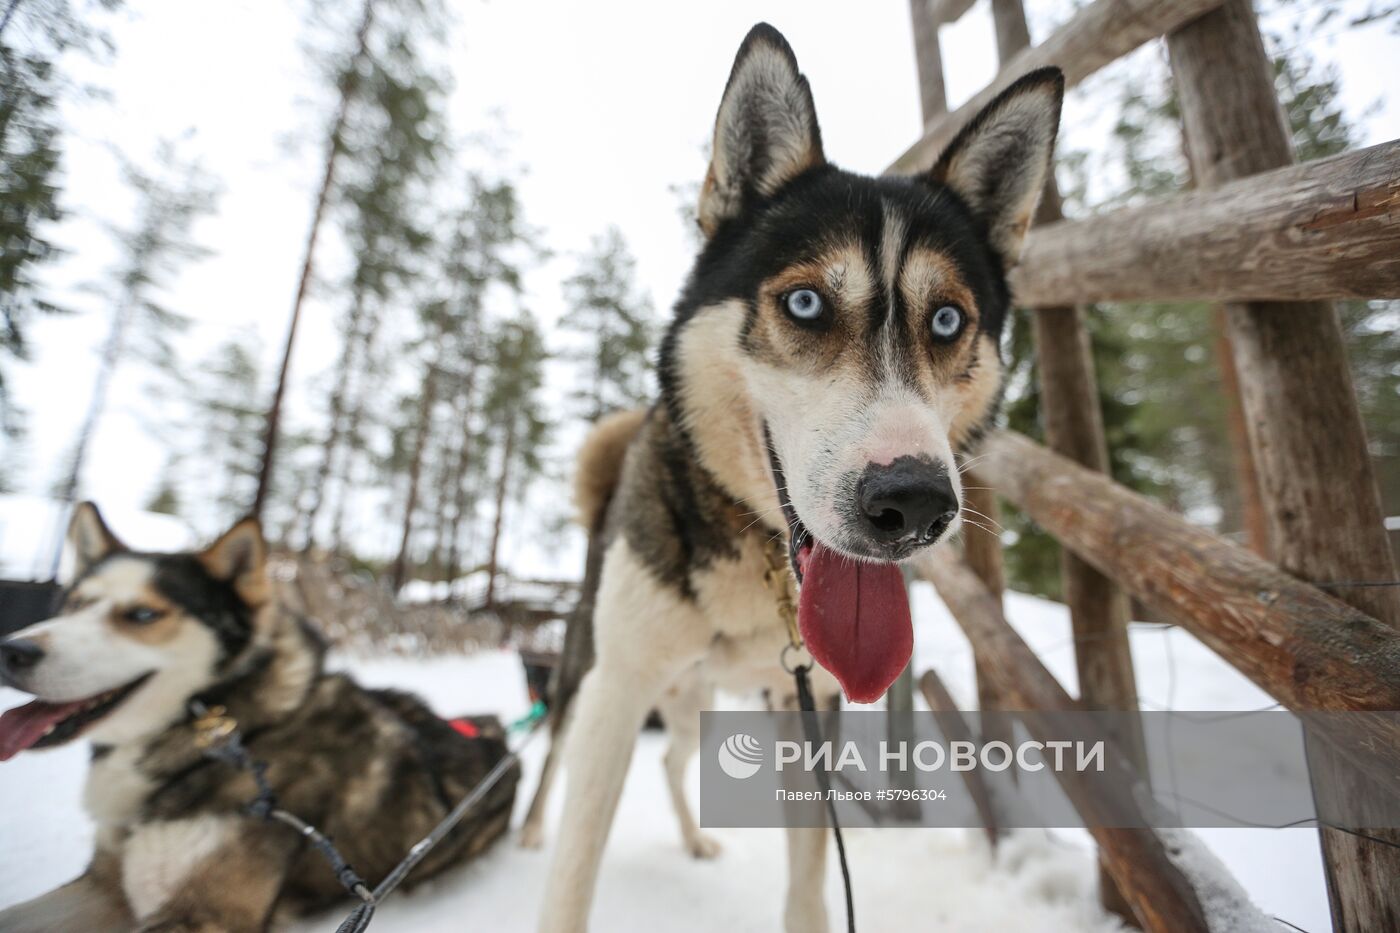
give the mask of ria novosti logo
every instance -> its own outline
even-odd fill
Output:
[[[757,739],[747,733],[735,733],[725,740],[718,750],[718,762],[725,774],[734,779],[746,779],[757,773],[763,762],[763,749]]]

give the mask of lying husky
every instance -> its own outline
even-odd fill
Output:
[[[540,924],[547,933],[584,930],[605,842],[642,718],[664,691],[698,664],[716,678],[754,673],[755,687],[777,674],[789,633],[765,577],[767,541],[778,537],[800,587],[797,622],[806,647],[855,702],[874,702],[909,662],[913,627],[898,562],[912,558],[959,528],[961,487],[955,459],[991,418],[1001,387],[998,339],[1010,300],[1004,273],[1014,264],[1049,170],[1064,84],[1057,69],[1033,72],[1009,87],[959,134],[929,173],[912,178],[868,178],[842,171],[826,162],[809,87],[781,34],[760,24],[741,45],[720,105],[697,215],[706,239],[661,350],[661,398],[632,438],[609,502],[595,619],[596,662],[579,691],[566,756],[567,796]],[[826,839],[818,830],[790,830],[786,929],[806,933],[828,929],[822,889]]]
[[[262,931],[277,908],[299,913],[328,906],[347,895],[322,857],[291,829],[243,813],[256,791],[250,774],[201,754],[192,709],[222,707],[237,726],[252,758],[264,763],[279,806],[329,834],[354,868],[372,884],[382,877],[506,754],[500,734],[468,740],[407,693],[364,690],[347,677],[323,672],[323,644],[303,622],[278,607],[265,572],[265,546],[256,521],[243,521],[201,553],[151,554],[129,551],[111,535],[93,506],[84,503],[76,512],[68,534],[77,566],[59,615],[0,641],[0,678],[39,699],[0,716],[0,762],[28,749],[57,746],[83,736],[94,744],[84,803],[97,828],[95,852],[84,876],[42,897],[0,912],[2,933],[53,931]],[[423,880],[486,849],[507,827],[518,776],[513,770],[417,869],[412,880]]]

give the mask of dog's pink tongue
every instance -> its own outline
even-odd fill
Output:
[[[42,738],[50,726],[57,724],[82,706],[83,701],[57,704],[36,700],[22,706],[6,711],[0,718],[0,762],[6,761],[32,746]]]
[[[851,701],[865,703],[876,701],[909,663],[913,646],[912,622],[903,576],[896,564],[875,564],[852,560],[816,542],[804,562],[798,614],[800,632],[812,657],[834,675]]]

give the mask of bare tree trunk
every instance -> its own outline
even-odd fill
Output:
[[[452,513],[449,524],[448,535],[448,548],[444,571],[449,584],[456,579],[460,572],[459,564],[461,559],[460,538],[460,530],[466,503],[465,470],[469,460],[469,437],[463,434],[459,442],[456,468],[452,475]]]
[[[489,610],[495,608],[495,593],[498,568],[499,546],[503,523],[503,516],[507,494],[511,460],[513,456],[516,428],[516,418],[511,417],[508,423],[495,496],[495,514],[487,564],[488,580],[484,603],[484,608]]]
[[[432,410],[434,404],[437,384],[437,373],[435,364],[429,364],[425,372],[421,391],[414,445],[409,467],[409,483],[402,526],[400,547],[392,570],[392,590],[396,594],[406,581],[413,519],[418,504],[419,484],[424,453],[430,434]]]
[[[97,426],[104,411],[111,382],[120,359],[125,342],[126,331],[131,317],[131,305],[127,301],[119,307],[114,315],[103,349],[97,374],[88,408],[78,434],[68,472],[59,490],[59,499],[67,504],[73,502],[76,496],[86,455]]]
[[[71,505],[76,498],[87,453],[106,404],[111,382],[121,357],[131,313],[131,302],[124,302],[115,312],[103,349],[92,395],[75,443],[67,474],[58,490],[58,501]],[[51,564],[51,576],[56,579],[62,554],[64,537],[60,530],[54,537],[57,542]],[[60,512],[58,521],[65,522],[67,517]]]
[[[473,399],[475,388],[476,362],[474,354],[468,357],[468,368],[463,377],[456,463],[449,480],[452,485],[452,514],[448,535],[449,541],[445,572],[450,586],[460,573],[460,530],[467,504],[466,483],[467,472],[471,458],[471,417],[474,410]],[[454,598],[449,590],[449,600]]]
[[[342,137],[351,99],[355,92],[360,66],[367,56],[368,35],[372,23],[374,0],[365,0],[362,18],[356,37],[356,50],[349,67],[343,72],[337,114],[332,126],[324,170],[306,243],[301,271],[291,313],[274,393],[266,418],[263,451],[254,501],[251,510],[251,515],[260,516],[268,494],[275,461],[281,410],[289,375],[290,363],[303,304],[312,278],[316,243],[334,181],[336,164],[342,151]]]
[[[337,500],[334,508],[330,536],[330,545],[333,555],[339,557],[343,553],[345,541],[344,526],[349,495],[351,474],[356,463],[353,449],[343,459],[343,468],[337,484]],[[360,422],[363,414],[363,401],[351,408],[346,434],[349,439],[358,436]]]
[[[430,565],[437,580],[444,580],[444,562],[447,544],[446,539],[449,519],[445,496],[447,490],[449,470],[447,452],[443,451],[434,478],[433,486],[435,494],[432,510],[435,519],[433,548],[431,554]]]
[[[364,309],[364,298],[362,289],[357,288],[346,322],[344,343],[337,367],[336,380],[330,399],[330,424],[315,482],[311,484],[311,502],[305,513],[303,550],[309,552],[315,545],[315,525],[325,498],[325,487],[330,478],[343,436],[351,369],[354,362],[357,346],[365,339],[360,332]]]
[[[369,317],[361,342],[361,376],[358,384],[351,387],[352,399],[350,403],[344,436],[350,447],[345,449],[342,459],[344,465],[337,486],[338,497],[333,512],[330,540],[332,553],[338,557],[344,552],[344,524],[350,488],[350,477],[355,465],[355,451],[353,446],[359,438],[368,394],[367,383],[372,371],[373,349],[378,330],[382,325],[382,315],[377,313]]]

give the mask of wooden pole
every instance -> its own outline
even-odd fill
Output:
[[[373,20],[374,0],[365,0],[360,24],[356,36],[356,50],[341,80],[339,105],[332,126],[321,183],[318,191],[304,252],[301,271],[293,303],[273,397],[267,412],[261,459],[256,490],[250,513],[253,517],[261,517],[271,484],[279,436],[282,407],[290,372],[290,364],[303,305],[313,274],[315,250],[319,233],[334,182],[336,166],[343,148],[342,138],[352,97],[358,84],[359,67],[368,54],[368,36]]]
[[[947,112],[946,94],[938,32],[939,22],[933,19],[929,0],[910,0],[911,20],[919,85],[921,110],[925,128]]]
[[[1241,382],[1242,400],[1268,518],[1270,551],[1285,571],[1313,581],[1391,581],[1396,571],[1383,525],[1383,513],[1336,310],[1328,304],[1253,303],[1226,306],[1226,318]],[[1227,0],[1219,8],[1168,35],[1167,45],[1185,128],[1188,153],[1196,182],[1203,189],[1294,162],[1289,130],[1274,90],[1272,68],[1249,0]],[[1324,828],[1321,838],[1334,927],[1345,931],[1400,929],[1400,848]],[[1400,587],[1354,587],[1335,591],[1340,598],[1388,625],[1400,627]],[[1386,791],[1368,786],[1369,779],[1324,765],[1313,772],[1321,794],[1361,795]],[[1375,831],[1377,838],[1400,844],[1400,831]]]
[[[919,680],[920,690],[947,742],[975,742],[972,730],[962,715],[948,690],[934,670],[926,670]],[[998,821],[991,795],[978,769],[967,769],[962,772],[964,781],[983,824],[989,844],[995,848],[998,841]],[[981,723],[984,740],[987,722],[984,716]]]
[[[1052,448],[1093,470],[1107,472],[1109,462],[1090,342],[1080,307],[1039,309],[1031,314],[1040,383],[1041,414],[1047,440]],[[1090,709],[1138,710],[1138,700],[1127,631],[1128,603],[1114,583],[1072,552],[1061,549],[1061,572],[1065,600],[1071,617],[1081,704]],[[1029,33],[1021,0],[993,0],[999,59],[1004,67],[1029,46]],[[1101,859],[1101,900],[1105,908],[1129,919],[1133,914],[1108,865]],[[1058,189],[1053,174],[1048,178],[1036,223],[1053,223],[1063,219]],[[1118,737],[1120,745],[1142,774],[1148,774],[1145,749],[1140,730]]]
[[[1215,353],[1222,380],[1222,393],[1225,399],[1227,431],[1236,477],[1236,493],[1239,499],[1241,524],[1247,546],[1255,553],[1266,559],[1270,558],[1267,518],[1244,412],[1240,382],[1223,308],[1217,307],[1212,310],[1212,324],[1216,337]]]
[[[998,602],[1002,601],[1005,588],[1004,560],[999,533],[1000,512],[995,492],[986,483],[985,479],[974,472],[964,475],[964,499],[963,553],[968,564]],[[977,669],[976,683],[979,709],[985,711],[1007,708],[1004,698],[998,695],[993,679],[983,673],[974,648],[974,659]],[[984,736],[985,740],[1005,739],[1005,736]]]
[[[1030,230],[1020,264],[1009,274],[1017,303],[1037,307],[1096,301],[1242,301],[1400,297],[1400,140],[1295,166],[1290,165],[1214,186],[1198,181],[1198,189],[1146,205]]]
[[[928,0],[930,18],[936,28],[942,25],[952,23],[959,19],[975,4],[976,0]]]
[[[410,462],[404,516],[402,521],[400,546],[392,568],[391,585],[393,593],[397,594],[408,580],[410,551],[414,517],[417,510],[422,466],[426,450],[431,439],[433,410],[436,402],[436,394],[439,375],[436,363],[428,363],[420,388],[419,405]]]
[[[1158,835],[1150,829],[1102,829],[1102,814],[1139,811],[1133,783],[1115,774],[1099,781],[1094,773],[1055,772],[1067,796],[1084,818],[1100,849],[1102,863],[1141,927],[1154,933],[1185,933],[1209,929],[1195,890],[1170,858]],[[1019,714],[1029,733],[1043,739],[1051,733],[1046,727],[1055,712],[1080,708],[1004,618],[998,603],[965,564],[936,553],[920,565],[974,645],[981,648],[988,661],[987,671],[998,680],[999,688],[1024,711]]]

